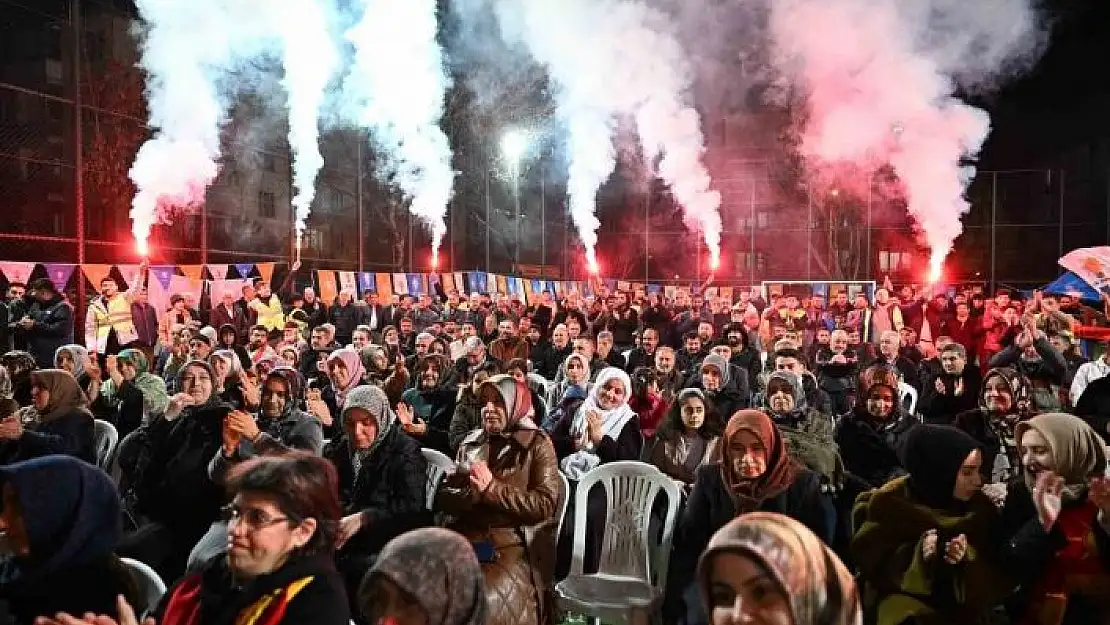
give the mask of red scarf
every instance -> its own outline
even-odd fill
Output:
[[[1103,610],[1110,608],[1107,598],[1110,594],[1110,575],[1103,565],[1096,545],[1093,527],[1097,520],[1098,509],[1092,502],[1086,501],[1081,504],[1062,508],[1055,527],[1065,536],[1066,544],[1058,550],[1033,587],[1030,604],[1018,625],[1061,625],[1067,611],[1069,596],[1080,593],[1090,600],[1103,604]],[[1109,622],[1104,618],[1103,623]]]
[[[236,618],[236,625],[280,625],[289,604],[301,590],[311,582],[313,577],[309,576],[292,582],[260,597],[257,601],[243,610]],[[162,625],[201,625],[201,575],[195,574],[184,579],[172,592],[161,621]]]

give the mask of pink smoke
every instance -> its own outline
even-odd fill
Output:
[[[865,189],[874,173],[888,165],[896,172],[909,212],[919,227],[923,244],[931,249],[930,272],[936,275],[962,228],[961,217],[970,208],[964,194],[974,174],[974,163],[991,127],[988,114],[955,98],[956,86],[988,85],[1010,59],[1027,57],[1040,42],[1036,16],[1024,0],[992,5],[996,11],[983,11],[973,3],[947,0],[772,0],[771,23],[774,63],[785,87],[800,88],[805,98],[805,111],[799,125],[799,145],[811,182],[820,186],[832,170],[855,169]]]

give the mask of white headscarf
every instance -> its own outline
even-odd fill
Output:
[[[586,432],[586,416],[590,410],[602,414],[602,435],[617,440],[624,426],[637,414],[627,405],[631,389],[630,377],[623,371],[614,367],[607,367],[600,372],[589,395],[576,412],[571,425],[571,435],[577,439]],[[601,463],[592,443],[588,442],[586,446],[563,459],[560,465],[563,471],[570,479],[577,480]],[[625,391],[621,404],[609,410],[603,410],[599,403],[599,396],[609,382],[615,379],[622,383]]]

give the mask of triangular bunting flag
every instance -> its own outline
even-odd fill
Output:
[[[434,285],[439,284],[441,279],[440,274],[434,273],[428,273],[427,276],[427,281],[429,294],[435,295]]]
[[[4,274],[9,283],[20,283],[26,285],[29,281],[36,264],[31,262],[4,262],[0,264],[0,269]]]
[[[179,268],[184,276],[193,280],[200,280],[202,277],[204,265],[180,265]]]
[[[329,306],[337,299],[338,292],[335,272],[330,270],[318,270],[317,274],[319,289],[319,296],[324,303]]]
[[[112,266],[104,264],[84,264],[82,267],[83,274],[95,290],[100,291],[101,282],[110,275]]]
[[[185,276],[179,276],[170,274],[166,290],[170,295],[177,294],[185,295],[188,294],[192,296],[192,301],[200,302],[203,286],[203,282],[197,279],[193,279]],[[156,282],[161,286],[162,280],[158,273],[152,267],[151,271],[157,278]]]
[[[403,273],[393,273],[392,278],[393,292],[399,295],[408,295],[407,275]]]
[[[256,263],[255,265],[265,283],[270,284],[274,271],[275,263],[271,262],[267,262],[265,263]]]
[[[171,265],[159,265],[149,267],[150,274],[154,276],[165,289],[170,290],[170,279],[176,275],[176,267]]]
[[[238,273],[240,278],[249,278],[254,269],[255,265],[254,263],[238,263],[234,265]]]
[[[44,263],[44,267],[46,268],[48,277],[53,283],[59,292],[63,292],[78,265],[63,263]]]
[[[661,285],[655,284],[648,284],[646,291],[649,294],[661,294],[663,290]]]
[[[358,277],[360,296],[368,292],[372,292],[376,290],[375,279],[375,275],[370,272],[359,272]]]
[[[458,291],[455,281],[454,273],[445,273],[441,275],[441,284],[443,285],[444,291],[448,293],[452,291]]]
[[[139,265],[117,265],[116,268],[120,273],[124,280],[128,289],[132,288],[136,284],[141,274]]]
[[[407,288],[410,295],[421,295],[426,293],[423,274],[410,273],[406,275]]]
[[[500,275],[496,275],[496,287],[498,292],[502,294],[508,294],[508,289],[506,276]]]
[[[464,272],[454,272],[454,282],[456,291],[458,291],[460,295],[464,295],[464,292],[468,292],[468,287],[465,276]]]
[[[725,298],[731,306],[733,302],[733,297],[734,291],[733,287],[720,287],[720,297]]]
[[[357,284],[355,272],[347,271],[338,271],[340,290],[346,290],[357,296]]]
[[[392,289],[392,280],[390,274],[386,273],[375,273],[375,284],[377,292],[379,296],[379,301],[384,305],[390,304],[394,293]]]
[[[205,266],[214,280],[226,280],[229,269],[229,266],[225,264],[209,264]]]

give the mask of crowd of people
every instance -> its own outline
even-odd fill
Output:
[[[736,300],[680,291],[674,299],[646,291],[543,294],[531,305],[503,294],[445,292],[388,298],[346,291],[323,303],[310,287],[294,294],[295,268],[276,291],[264,280],[196,302],[174,294],[169,311],[152,310],[140,281],[127,291],[107,277],[85,313],[83,345],[74,342],[74,309],[48,280],[9,285],[0,365],[0,520],[9,556],[0,562],[0,623],[130,623],[145,610],[162,625],[225,623],[553,624],[560,621],[555,584],[571,576],[572,544],[583,540],[585,574],[604,570],[607,502],[600,488],[587,493],[585,536],[574,537],[575,489],[588,473],[617,460],[650,464],[680,488],[679,512],[659,616],[667,624],[791,623],[795,625],[978,623],[1073,625],[1104,622],[1110,609],[1110,498],[1105,443],[1110,437],[1110,351],[1084,358],[1074,332],[1082,325],[1106,324],[1105,312],[1051,293],[948,291],[885,284],[871,292],[738,292]],[[170,587],[160,602],[147,607],[120,557],[148,564]],[[455,466],[428,490],[428,449],[452,458]],[[119,439],[112,454],[102,454],[100,423],[111,424]]]

